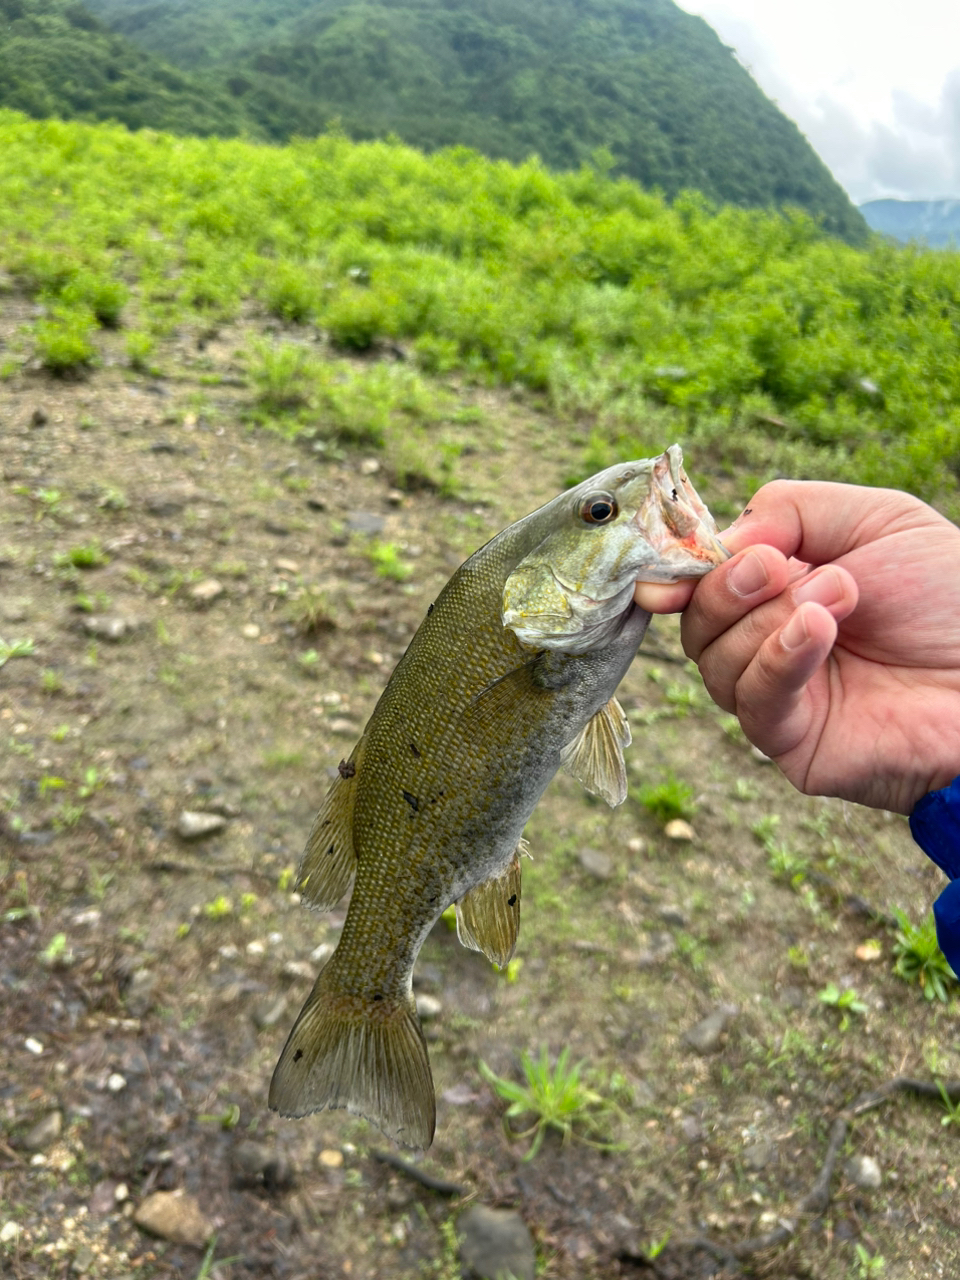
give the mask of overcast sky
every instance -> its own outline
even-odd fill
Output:
[[[960,198],[960,0],[678,0],[682,8],[702,16],[736,53],[768,96],[797,124],[856,203],[882,197],[909,199]]]

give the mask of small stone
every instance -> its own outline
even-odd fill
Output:
[[[417,1012],[421,1020],[427,1020],[438,1017],[442,1010],[442,1002],[434,996],[424,993],[416,995],[416,1004]]]
[[[86,633],[100,639],[106,640],[112,643],[118,643],[126,636],[136,630],[138,625],[134,620],[114,615],[90,615],[82,619],[81,625]]]
[[[34,427],[41,427],[47,424],[49,420],[49,415],[43,406],[38,405],[33,409],[30,419],[30,425]]]
[[[224,594],[225,589],[222,583],[215,579],[211,578],[198,583],[190,589],[190,595],[198,604],[209,604]]]
[[[194,1198],[180,1191],[151,1193],[142,1203],[133,1216],[136,1224],[153,1235],[177,1243],[202,1248],[213,1234],[214,1224],[203,1214],[198,1203]]]
[[[481,1280],[535,1280],[535,1253],[532,1237],[521,1216],[514,1210],[492,1209],[482,1205],[473,1205],[458,1220],[457,1229],[460,1240],[460,1260],[467,1273]]]
[[[768,1166],[775,1159],[777,1152],[775,1144],[769,1140],[762,1140],[745,1148],[742,1153],[742,1160],[745,1168],[753,1172],[759,1172]]]
[[[856,948],[855,953],[856,958],[862,962],[867,963],[873,962],[881,958],[882,954],[882,944],[877,940],[870,939]]]
[[[335,949],[334,943],[325,942],[318,945],[310,954],[310,960],[315,964],[324,964],[332,955]]]
[[[15,1242],[18,1239],[20,1231],[19,1225],[14,1220],[8,1220],[0,1230],[0,1244],[7,1244]]]
[[[323,497],[319,495],[314,495],[306,498],[306,505],[311,510],[319,512],[323,512],[327,510],[327,500]]]
[[[647,841],[641,836],[634,836],[629,839],[626,844],[626,849],[630,854],[635,856],[645,852],[647,845]]]
[[[177,834],[184,840],[197,840],[219,832],[225,828],[227,824],[226,819],[220,815],[206,812],[183,810],[179,816],[177,824]]]
[[[355,511],[349,515],[346,521],[346,528],[349,533],[358,533],[370,536],[378,535],[383,531],[386,522],[384,517],[374,513]]]
[[[113,1193],[113,1198],[115,1202],[119,1204],[125,1202],[129,1197],[129,1189],[126,1183],[120,1182],[115,1187]]]
[[[261,1029],[267,1029],[276,1026],[282,1019],[287,1007],[287,998],[285,994],[275,999],[268,1000],[255,1006],[252,1015],[255,1025]]]
[[[270,1191],[278,1191],[290,1187],[294,1180],[293,1171],[283,1155],[270,1145],[249,1140],[243,1140],[238,1143],[232,1154],[232,1164],[235,1183],[240,1186],[259,1185]]]
[[[312,982],[316,975],[315,967],[306,961],[300,961],[292,960],[284,963],[281,970],[282,976],[292,979],[298,979]]]
[[[666,904],[659,908],[658,913],[659,917],[665,924],[682,928],[686,927],[688,923],[688,917],[678,906]]]
[[[683,819],[674,819],[667,823],[664,829],[664,833],[668,839],[676,841],[682,841],[689,842],[695,840],[695,832],[691,825]]]
[[[610,879],[614,870],[614,864],[612,858],[604,852],[590,848],[580,849],[577,856],[581,866],[587,873],[597,880],[606,881]]]
[[[300,567],[299,563],[291,559],[285,558],[277,558],[274,563],[276,570],[280,572],[295,575],[300,572]]]
[[[702,1056],[706,1056],[718,1051],[721,1046],[722,1038],[731,1020],[738,1011],[735,1005],[723,1005],[713,1011],[684,1033],[683,1040],[689,1047]]]
[[[106,1084],[107,1089],[112,1093],[117,1094],[125,1089],[127,1085],[127,1080],[122,1074],[115,1072],[109,1075]]]
[[[131,975],[129,986],[124,994],[124,1000],[127,1010],[133,1017],[142,1018],[152,1006],[157,982],[156,976],[142,966]]]
[[[366,458],[361,461],[360,466],[360,474],[367,476],[376,474],[380,471],[381,467],[379,460],[372,458]]]
[[[26,1150],[33,1151],[39,1151],[49,1146],[59,1138],[62,1130],[62,1114],[58,1109],[49,1113],[34,1125],[25,1135],[23,1139],[23,1145]]]
[[[638,968],[642,969],[654,967],[666,961],[676,950],[676,941],[670,933],[664,932],[658,932],[650,935],[648,948],[638,954],[631,956],[632,961]]]
[[[398,489],[390,489],[387,493],[387,501],[393,506],[398,507],[404,504],[405,498],[404,493]]]
[[[344,1158],[343,1154],[340,1150],[332,1149],[324,1149],[319,1153],[318,1160],[323,1167],[330,1169],[337,1169],[341,1168],[344,1162]]]
[[[241,632],[244,638],[251,639],[256,639],[260,636],[261,632],[260,626],[254,623],[248,623],[242,627]]]
[[[857,1187],[864,1190],[876,1190],[882,1185],[882,1175],[880,1167],[876,1159],[868,1155],[860,1155],[849,1158],[844,1167],[846,1176]]]
[[[701,1121],[698,1117],[688,1115],[683,1117],[680,1125],[682,1134],[687,1141],[694,1142],[701,1141],[705,1136],[705,1131]]]
[[[29,1037],[24,1042],[25,1049],[32,1054],[38,1056],[44,1052],[44,1045],[39,1041],[33,1037]]]
[[[90,1270],[94,1263],[94,1255],[92,1250],[87,1244],[81,1244],[77,1249],[71,1262],[71,1272],[77,1275],[84,1275]]]
[[[342,718],[336,718],[330,721],[329,727],[331,732],[335,734],[352,735],[356,734],[357,730],[356,726],[352,721]]]

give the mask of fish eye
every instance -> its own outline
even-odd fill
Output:
[[[589,495],[582,503],[580,507],[580,516],[583,521],[589,524],[605,524],[616,518],[619,509],[616,501],[610,494],[602,492]]]

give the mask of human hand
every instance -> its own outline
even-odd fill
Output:
[[[737,715],[748,738],[775,761],[796,788],[808,794],[833,795],[908,814],[921,796],[960,775],[960,529],[918,499],[896,491],[817,482],[777,481],[763,487],[723,540],[735,557],[698,582],[666,587],[637,584],[637,603],[656,613],[685,608],[680,629],[685,652],[697,662],[708,690],[719,706]]]

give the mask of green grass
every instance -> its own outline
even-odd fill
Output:
[[[933,913],[929,913],[918,926],[914,926],[902,910],[896,909],[895,914],[899,923],[894,948],[895,961],[894,972],[906,981],[918,984],[927,1000],[936,999],[946,1004],[949,990],[956,982],[956,976],[939,947]]]
[[[654,785],[645,785],[638,788],[631,788],[631,794],[654,818],[663,823],[676,819],[690,819],[696,810],[693,788],[672,775],[661,783]]]

